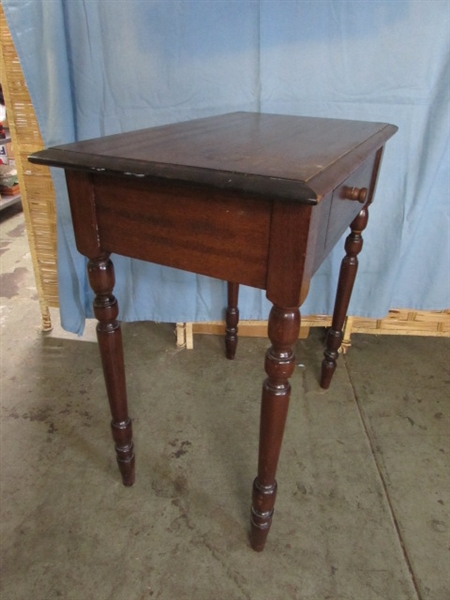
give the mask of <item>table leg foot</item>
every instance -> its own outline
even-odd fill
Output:
[[[226,354],[227,359],[233,360],[235,357],[238,339],[238,334],[239,312],[238,306],[239,284],[234,282],[228,282],[227,285],[228,300],[226,312],[226,334],[225,338]]]
[[[113,264],[109,259],[109,253],[89,261],[88,267],[89,282],[96,295],[94,302],[94,314],[98,320],[97,329],[97,336],[108,397],[112,419],[111,428],[115,446],[117,461],[124,485],[129,486],[133,485],[135,478],[134,466],[135,462],[133,445],[131,421],[128,414],[122,338],[120,325],[117,320],[118,312],[117,300],[112,293],[115,281]]]
[[[291,389],[288,379],[293,373],[295,365],[295,356],[292,349],[298,338],[300,326],[300,313],[298,308],[290,308],[286,309],[273,305],[269,319],[268,332],[272,345],[266,353],[265,368],[268,377],[263,385],[261,409],[258,474],[253,485],[251,517],[250,544],[255,551],[262,551],[271,525],[276,495],[277,484],[275,478],[288,409]]]
[[[250,523],[250,542],[251,546],[255,551],[259,552],[263,551],[271,525],[273,516],[277,485],[276,481],[270,486],[262,486],[257,477],[253,484],[252,505]],[[264,505],[271,507],[269,510],[264,510]],[[259,509],[255,508],[258,505]]]
[[[342,342],[343,336],[343,329],[358,267],[358,257],[363,245],[363,239],[361,234],[367,225],[368,219],[368,207],[364,207],[351,224],[351,232],[346,239],[345,246],[346,255],[343,260],[341,266],[335,303],[333,314],[332,324],[327,334],[326,345],[322,367],[320,386],[324,389],[328,389],[330,385],[337,364],[338,352]]]
[[[135,464],[134,445],[132,439],[132,428],[131,421],[128,417],[127,421],[121,422],[111,421],[111,425],[112,435],[115,442],[115,446],[117,462],[124,486],[128,487],[133,485],[135,481]]]
[[[341,331],[330,328],[327,333],[326,343],[327,347],[324,353],[324,357],[322,364],[320,386],[324,389],[328,389],[331,383],[331,381],[337,365],[338,351],[341,345],[343,336]]]

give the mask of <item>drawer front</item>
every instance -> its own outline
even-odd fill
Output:
[[[346,231],[352,221],[358,214],[366,203],[371,201],[375,185],[375,181],[378,162],[376,152],[341,184],[334,190],[331,205],[325,240],[325,254],[328,254]],[[363,204],[357,200],[348,199],[352,193],[357,195],[357,191],[364,188],[368,190]]]

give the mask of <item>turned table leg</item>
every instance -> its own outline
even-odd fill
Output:
[[[343,328],[358,267],[358,257],[363,245],[363,239],[361,234],[367,225],[368,219],[368,207],[364,207],[351,224],[351,232],[346,239],[345,246],[346,255],[342,262],[340,272],[331,328],[328,330],[322,368],[320,386],[324,389],[328,389],[336,367],[336,361],[338,357],[338,351],[341,345],[343,337]]]
[[[226,334],[225,338],[226,352],[226,357],[231,360],[235,358],[236,349],[238,340],[238,335],[239,311],[238,306],[239,284],[234,282],[227,282],[227,291],[228,299],[226,313]]]
[[[115,284],[114,269],[108,253],[98,258],[89,261],[88,268],[89,282],[96,295],[94,302],[94,315],[98,319],[97,330],[97,335],[107,391],[112,418],[111,425],[118,463],[124,485],[129,486],[133,485],[135,478],[134,466],[135,460],[133,449],[131,420],[128,415],[124,363],[121,331],[119,322],[117,321],[118,311],[117,301],[112,292]]]
[[[300,327],[300,313],[298,308],[283,308],[274,305],[269,316],[268,332],[272,345],[266,353],[265,368],[268,377],[263,385],[260,428],[258,474],[253,484],[250,541],[252,548],[257,551],[263,550],[271,524],[275,501],[277,485],[275,478],[287,414],[291,389],[288,379],[293,374],[295,363],[295,357],[292,348],[297,341]]]

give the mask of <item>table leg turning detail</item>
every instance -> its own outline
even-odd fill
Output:
[[[273,306],[269,318],[268,333],[272,345],[267,351],[265,361],[265,369],[268,376],[263,385],[261,410],[258,473],[253,485],[250,540],[252,548],[257,551],[263,550],[271,524],[276,495],[277,484],[275,478],[288,409],[291,389],[288,379],[292,375],[295,365],[295,358],[293,347],[298,338],[300,326],[300,312],[298,308],[284,308]]]
[[[335,303],[333,314],[332,324],[327,334],[326,345],[322,367],[320,386],[324,389],[328,389],[330,385],[336,367],[338,355],[338,351],[342,343],[343,335],[343,329],[354,284],[358,267],[358,257],[363,245],[362,231],[366,228],[368,220],[368,207],[366,206],[359,213],[350,225],[351,231],[346,240],[345,245],[346,255],[343,260],[341,266]]]
[[[88,262],[88,274],[90,285],[96,295],[94,301],[94,314],[98,321],[97,328],[97,336],[112,419],[111,426],[119,468],[124,486],[132,486],[135,480],[135,461],[131,421],[128,415],[125,373],[122,339],[120,324],[117,320],[118,312],[118,303],[112,292],[115,284],[114,267],[107,253]]]
[[[227,282],[227,295],[228,299],[226,313],[226,334],[225,338],[226,352],[226,357],[231,360],[235,358],[236,349],[238,340],[238,334],[239,312],[238,306],[239,284],[234,282]]]

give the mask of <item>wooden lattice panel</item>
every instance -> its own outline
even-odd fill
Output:
[[[43,329],[51,329],[49,307],[58,307],[57,260],[57,243],[55,197],[54,189],[49,169],[39,165],[33,165],[27,161],[28,155],[43,148],[43,143],[36,117],[20,64],[4,14],[3,9],[0,4],[0,48],[1,80],[5,98],[9,125],[14,149],[26,226],[41,309],[43,325]]]
[[[348,316],[344,330],[344,337],[341,349],[345,353],[351,344],[351,334],[356,333],[427,336],[450,337],[450,310],[438,311],[417,311],[392,309],[384,319],[373,319]],[[203,334],[224,335],[225,324],[222,320],[215,322],[189,323],[177,323],[177,346],[193,349],[193,334]],[[267,321],[243,321],[239,327],[239,335],[243,337],[267,337]],[[319,315],[302,317],[302,325],[299,338],[307,337],[310,327],[329,327],[331,323],[331,317]]]

